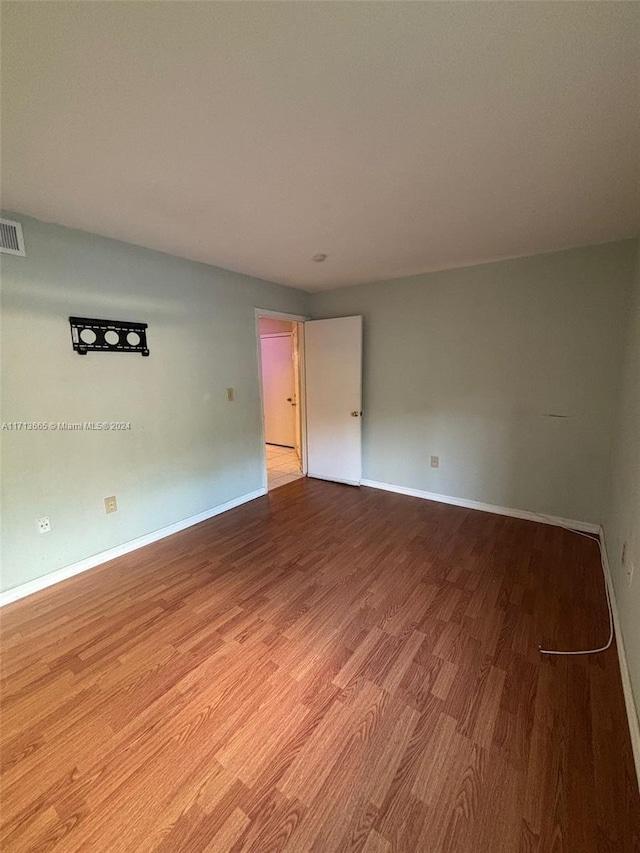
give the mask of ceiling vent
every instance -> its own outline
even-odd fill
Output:
[[[22,229],[22,225],[18,222],[5,219],[0,219],[0,252],[20,256],[25,256],[25,249]]]

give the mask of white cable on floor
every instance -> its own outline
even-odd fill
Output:
[[[543,649],[540,645],[539,650],[541,654],[556,655],[576,655],[593,654],[603,652],[610,648],[612,644],[614,636],[614,629],[613,614],[608,583],[605,571],[604,564],[605,558],[602,543],[599,537],[578,531],[568,526],[560,524],[556,521],[540,513],[535,513],[541,518],[554,525],[562,528],[566,530],[594,541],[598,544],[600,554],[609,618],[609,637],[607,643],[601,647],[587,650],[565,651]]]

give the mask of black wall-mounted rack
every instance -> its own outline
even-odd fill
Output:
[[[73,348],[78,354],[85,355],[90,351],[115,352],[136,352],[144,356],[149,356],[146,337],[147,324],[124,321],[85,318],[69,316]]]

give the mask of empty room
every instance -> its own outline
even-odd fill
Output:
[[[640,853],[640,2],[608,2],[301,2],[1,0],[1,324],[0,849],[11,853]]]

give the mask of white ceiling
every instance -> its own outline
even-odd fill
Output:
[[[29,2],[2,3],[2,184],[4,208],[309,290],[321,289],[626,237],[640,232],[639,151],[639,90],[640,4],[636,2],[570,3],[243,2],[69,3]],[[319,252],[329,255],[323,265],[310,261]]]

